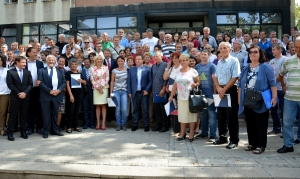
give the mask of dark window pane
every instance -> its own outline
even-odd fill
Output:
[[[46,34],[57,34],[57,26],[54,24],[44,24],[40,25],[40,33],[41,35]]]
[[[251,35],[250,36],[252,35],[252,31],[255,30],[261,31],[260,30],[260,25],[240,25],[239,28],[243,29],[243,32],[247,32]]]
[[[235,24],[237,23],[236,19],[236,15],[217,15],[217,24]]]
[[[116,33],[116,29],[98,29],[97,32],[98,37],[99,36],[103,34],[105,31],[107,34],[109,35],[107,36],[112,38]]]
[[[137,25],[137,18],[135,17],[121,17],[119,18],[118,19],[118,27],[136,27]]]
[[[116,28],[116,17],[104,17],[102,18],[97,18],[97,28]]]
[[[4,28],[3,31],[2,36],[15,36],[16,34],[16,28]]]
[[[23,28],[23,35],[38,35],[39,34],[38,25],[24,25]]]
[[[282,22],[281,19],[282,18],[281,13],[262,13],[262,23],[280,23]]]
[[[95,19],[88,19],[80,18],[79,20],[78,18],[77,29],[84,29],[95,28]]]
[[[22,39],[22,44],[27,46],[29,44],[29,40],[34,40],[35,42],[39,42],[38,36],[23,36]],[[42,43],[41,44],[42,46]]]
[[[239,13],[239,23],[242,24],[259,24],[259,13]]]
[[[217,26],[217,32],[220,33],[229,33],[230,34],[232,38],[235,37],[235,33],[237,26]]]
[[[63,34],[65,32],[70,30],[70,28],[69,24],[59,24],[59,34]]]
[[[12,42],[16,42],[16,37],[5,37],[5,42],[8,46],[9,49],[12,47],[10,46]]]
[[[44,44],[45,42],[44,38],[47,37],[54,40],[55,44],[57,41],[57,35],[43,35],[39,38],[41,38],[40,41],[41,44]]]

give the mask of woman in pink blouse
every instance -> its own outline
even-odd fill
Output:
[[[96,115],[97,123],[96,130],[100,130],[100,116],[102,112],[102,130],[106,130],[106,124],[105,126],[107,108],[106,107],[108,94],[108,90],[109,84],[108,86],[109,76],[109,71],[107,67],[108,66],[103,65],[103,58],[100,56],[95,56],[94,59],[94,67],[90,68],[90,78],[93,85],[93,101],[95,106],[96,104]]]

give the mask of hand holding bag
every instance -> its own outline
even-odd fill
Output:
[[[204,94],[203,96],[201,89],[200,91],[200,95],[196,95],[195,92],[195,90],[192,90],[192,92],[193,94],[189,96],[189,111],[192,113],[196,113],[201,112],[204,108],[208,107],[208,103],[207,99]],[[198,88],[197,86],[197,90],[198,92]]]

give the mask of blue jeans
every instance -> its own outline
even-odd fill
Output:
[[[284,101],[284,105],[283,122],[283,129],[284,145],[287,147],[292,147],[294,144],[294,125],[296,118],[296,117],[299,113],[300,109],[300,101],[293,101],[285,99]]]
[[[128,101],[127,103],[128,99],[127,91],[117,90],[118,91],[113,91],[114,96],[116,99],[118,104],[117,104],[115,113],[116,121],[117,125],[120,126],[126,125],[127,115]]]
[[[271,107],[271,114],[273,121],[273,131],[281,131],[281,126],[280,115],[281,117],[280,113],[280,111],[282,115],[283,111],[284,101],[284,97],[285,93],[283,91],[279,90],[277,90],[277,95],[279,99],[279,103],[277,103],[275,107]]]
[[[298,112],[298,126],[297,139],[300,140],[300,109]]]
[[[84,116],[85,124],[86,127],[90,126],[91,127],[95,127],[94,112],[93,96],[92,94],[88,94],[84,96],[83,101]],[[89,110],[90,112],[90,118],[89,115]]]
[[[137,91],[135,94],[134,98],[132,99],[133,107],[133,114],[132,112],[133,118],[133,126],[138,126],[139,112],[139,106],[141,106],[142,110],[144,125],[145,126],[149,126],[149,120],[150,122],[149,115],[149,95],[143,95],[143,92],[141,91]]]
[[[217,118],[216,107],[212,103],[208,108],[204,109],[203,110],[203,111],[199,113],[199,115],[201,123],[201,132],[202,134],[207,136],[208,134],[208,125],[209,123],[210,131],[210,137],[216,137],[217,123]]]

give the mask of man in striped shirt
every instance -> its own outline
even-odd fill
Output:
[[[283,128],[284,146],[276,151],[279,153],[293,152],[294,151],[293,147],[294,143],[294,125],[296,117],[299,112],[300,108],[300,79],[299,81],[300,75],[300,37],[295,38],[295,44],[296,54],[286,59],[281,68],[279,75],[279,79],[282,85],[282,90],[286,93],[284,98],[283,121]],[[285,74],[287,77],[287,84],[284,82],[284,78]]]
[[[174,52],[176,51],[175,47],[175,43],[172,42],[172,35],[170,34],[166,34],[165,37],[165,44],[162,44],[161,46],[164,57],[165,56],[170,59],[170,51]]]

